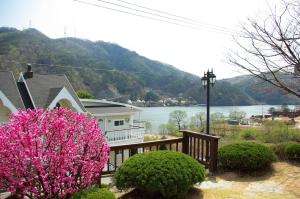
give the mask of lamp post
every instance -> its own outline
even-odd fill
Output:
[[[216,76],[213,72],[213,70],[209,71],[209,70],[205,73],[204,71],[204,75],[201,79],[201,84],[202,82],[203,87],[207,89],[207,109],[206,126],[206,133],[209,134],[210,134],[210,86],[213,86],[216,81]],[[209,143],[210,142],[206,141],[206,158],[205,156],[206,161],[208,161],[210,157],[209,156]]]
[[[207,109],[206,126],[206,133],[209,134],[210,134],[210,86],[213,86],[215,84],[216,80],[216,76],[213,72],[213,70],[209,71],[209,70],[206,72],[204,72],[204,76],[201,78],[201,82],[204,88],[206,88],[207,92]]]

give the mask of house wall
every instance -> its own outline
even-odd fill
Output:
[[[72,110],[76,110],[78,112],[83,112],[83,111],[75,100],[65,87],[64,87],[55,98],[50,104],[48,108],[52,109],[56,107],[57,103],[62,102],[64,103],[62,104],[67,104]]]
[[[117,116],[107,116],[105,119],[105,125],[106,131],[111,131],[116,130],[129,129],[132,124],[132,119],[131,115],[119,115]],[[124,121],[124,125],[119,126],[115,126],[115,121],[119,121],[122,120]]]
[[[0,99],[0,122],[8,122],[9,119],[9,115],[11,112],[6,106],[5,107],[1,101]]]
[[[11,102],[4,94],[1,90],[0,92],[0,122],[8,122],[9,116],[10,113],[14,113],[18,111],[17,110],[13,104]]]
[[[111,131],[118,130],[129,129],[133,124],[133,120],[132,115],[117,115],[115,116],[98,116],[96,117],[103,132],[104,131]],[[124,120],[124,125],[120,126],[116,126],[114,125],[114,121],[121,121],[119,120]]]

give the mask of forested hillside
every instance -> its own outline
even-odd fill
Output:
[[[181,71],[170,65],[148,59],[118,45],[101,41],[94,42],[87,40],[75,38],[69,38],[51,39],[37,30],[33,29],[27,29],[22,31],[12,28],[6,28],[0,28],[0,70],[11,70],[17,75],[26,69],[26,63],[32,63],[33,70],[38,73],[63,74],[67,75],[76,90],[82,89],[87,90],[98,98],[102,98],[126,101],[130,99],[134,100],[139,99],[143,99],[148,91],[152,91],[158,95],[160,99],[169,97],[174,98],[180,97],[186,100],[195,102],[199,104],[205,103],[206,96],[200,82],[200,78],[194,75]],[[229,80],[217,82],[212,91],[212,105],[248,105],[258,103],[258,101],[270,102],[263,99],[253,97],[251,88],[247,89],[240,89],[241,85],[231,84]],[[275,102],[279,104],[286,100],[282,99]],[[264,96],[267,98],[272,98],[272,96]]]
[[[264,104],[300,104],[300,99],[292,95],[285,93],[277,88],[252,76],[248,75],[243,75],[245,76],[241,76],[224,80],[224,81],[229,82],[232,86],[236,87],[238,86],[242,92],[246,93],[252,98],[256,101],[261,103]],[[288,76],[284,78],[289,81],[295,79]]]

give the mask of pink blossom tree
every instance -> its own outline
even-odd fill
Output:
[[[51,110],[44,110],[40,109],[23,111],[19,110],[17,114],[11,114],[10,123],[0,127],[0,189],[9,191],[19,197],[40,198],[66,198],[79,189],[85,188],[97,183],[101,177],[101,171],[108,159],[109,153],[109,148],[100,130],[96,120],[88,117],[81,113],[77,113],[63,108],[58,108]]]

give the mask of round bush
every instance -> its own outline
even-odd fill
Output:
[[[205,175],[205,168],[195,160],[184,154],[172,151],[154,151],[133,156],[124,162],[117,170],[114,176],[117,188],[122,190],[130,188],[136,188],[144,190],[148,192],[158,192],[165,198],[176,198],[184,196],[187,192],[195,183],[204,181]]]
[[[268,147],[274,152],[278,159],[282,160],[286,160],[287,158],[286,152],[285,150],[287,146],[288,145],[293,143],[290,142],[280,142],[282,143],[273,144]]]
[[[263,145],[255,143],[243,142],[245,143],[237,143],[226,145],[220,148],[218,152],[218,156],[219,162],[221,167],[228,169],[242,171],[254,171],[258,169],[262,169],[268,166],[270,166],[271,162],[275,160],[275,155],[273,151],[267,147]]]
[[[293,160],[295,160],[299,161],[300,159],[300,144],[295,144],[297,143],[291,144],[291,143],[287,145],[286,144],[285,152],[288,158],[288,159]]]
[[[75,193],[71,198],[74,199],[108,199],[116,199],[115,195],[110,191],[106,188],[89,188],[91,189],[82,190]]]

